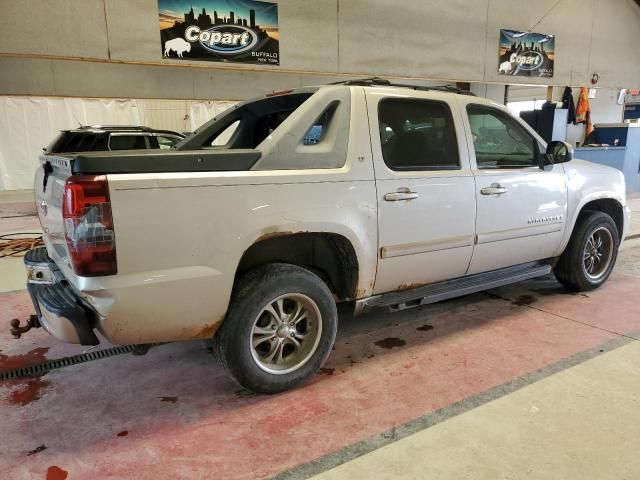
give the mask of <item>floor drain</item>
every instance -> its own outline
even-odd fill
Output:
[[[25,377],[31,377],[44,374],[52,370],[114,356],[133,352],[137,345],[127,345],[125,346],[118,346],[57,359],[50,360],[37,364],[8,370],[4,371],[0,371],[0,381],[17,379]]]

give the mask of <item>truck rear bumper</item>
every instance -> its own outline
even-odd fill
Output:
[[[45,247],[30,250],[25,257],[24,261],[27,272],[27,288],[34,306],[40,325],[50,334],[59,340],[70,343],[78,343],[84,345],[96,345],[100,343],[94,331],[96,323],[96,314],[76,293],[64,279],[55,265],[48,256]]]

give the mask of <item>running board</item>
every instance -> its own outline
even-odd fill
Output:
[[[549,274],[552,270],[551,265],[537,262],[524,264],[431,284],[408,290],[386,293],[357,301],[355,312],[360,314],[363,310],[378,307],[389,307],[391,311],[398,311],[454,298],[506,285]]]

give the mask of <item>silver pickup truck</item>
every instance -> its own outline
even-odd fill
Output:
[[[573,159],[571,146],[561,142],[546,144],[533,130],[498,104],[449,88],[403,86],[371,79],[271,93],[240,104],[211,120],[170,150],[44,155],[35,178],[36,202],[47,248],[30,251],[25,260],[38,324],[60,340],[90,345],[98,343],[97,330],[113,344],[131,344],[213,338],[225,367],[241,385],[259,392],[277,392],[295,386],[317,371],[330,354],[337,330],[336,302],[352,302],[357,313],[374,306],[400,310],[552,273],[570,289],[586,290],[602,286],[611,272],[629,220],[623,176],[617,170]]]

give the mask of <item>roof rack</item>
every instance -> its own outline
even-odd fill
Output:
[[[383,86],[400,87],[423,91],[440,91],[475,96],[472,92],[449,85],[431,86],[427,86],[393,83],[386,79],[378,77],[370,77],[368,78],[341,81],[330,83],[330,85],[364,86]]]
[[[129,130],[148,131],[152,131],[149,127],[137,125],[88,125],[86,126],[82,126],[78,129],[89,129],[110,130]]]

